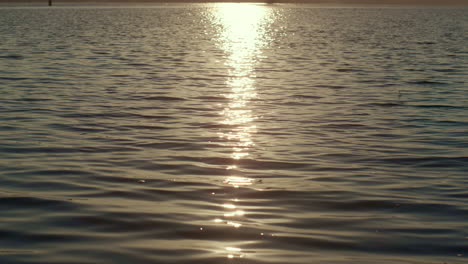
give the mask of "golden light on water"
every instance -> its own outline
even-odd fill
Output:
[[[268,21],[268,16],[269,8],[261,5],[233,3],[221,3],[213,10],[215,18],[221,29],[219,41],[221,47],[227,55],[226,63],[229,78],[226,81],[227,91],[222,95],[230,100],[220,114],[225,118],[219,123],[233,127],[230,131],[220,133],[219,136],[227,141],[232,148],[232,152],[231,156],[235,161],[250,156],[249,149],[255,145],[252,136],[256,131],[257,128],[255,124],[256,116],[252,111],[251,101],[257,97],[257,93],[255,85],[255,67],[261,55],[261,48],[266,45],[265,34],[265,25]]]
[[[240,216],[244,216],[245,212],[241,210],[236,210],[238,211],[235,211],[227,213],[224,214],[225,217],[231,217]]]
[[[271,10],[262,5],[248,4],[239,4],[219,4],[214,12],[216,12],[215,16],[219,23],[223,26],[222,39],[225,50],[231,51],[233,56],[230,59],[239,66],[253,66],[251,62],[245,60],[254,53],[258,53],[260,46],[262,46],[265,39],[264,32],[265,28],[264,25],[269,18],[268,14]],[[245,81],[246,79],[240,79]]]
[[[229,184],[236,188],[237,188],[240,186],[247,186],[252,184],[254,180],[246,177],[232,176],[230,176],[223,182]]]
[[[219,3],[213,10],[213,15],[220,29],[219,36],[219,44],[227,56],[225,63],[228,70],[226,82],[226,90],[221,92],[228,101],[220,113],[222,119],[220,123],[230,129],[219,132],[219,136],[227,147],[231,148],[231,158],[234,162],[247,158],[255,144],[254,136],[257,131],[256,121],[257,117],[252,104],[258,96],[256,85],[256,66],[261,56],[261,50],[267,43],[265,32],[271,10],[267,6],[251,4]],[[247,213],[236,204],[239,200],[235,198],[222,205],[224,212],[222,218],[216,218],[214,222],[238,229],[242,227],[242,219]],[[253,179],[235,174],[225,178],[224,183],[236,188],[249,186],[254,183]],[[228,258],[244,258],[241,247],[225,247],[225,253]],[[225,168],[233,171],[239,169],[237,165],[231,164]]]
[[[240,248],[230,247],[229,247],[224,248],[229,251],[238,252],[242,251],[241,250]]]
[[[223,207],[226,208],[231,209],[235,209],[236,207],[236,205],[232,204],[223,204]]]
[[[242,249],[241,248],[231,247],[225,247],[225,250],[229,252],[228,254],[228,258],[232,258],[237,257],[241,258],[245,256],[241,253],[242,251]]]

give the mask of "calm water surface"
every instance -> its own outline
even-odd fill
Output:
[[[74,6],[0,8],[0,264],[175,263],[225,264],[232,263],[329,263],[390,263],[395,264],[468,263],[468,84],[468,8],[395,8],[338,7],[330,8],[302,5],[195,4],[124,7]]]

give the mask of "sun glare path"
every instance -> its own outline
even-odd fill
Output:
[[[225,63],[228,68],[228,78],[225,85],[230,89],[223,94],[229,101],[220,114],[225,118],[220,123],[225,125],[229,125],[232,129],[220,132],[219,137],[225,140],[226,144],[232,148],[232,159],[238,160],[249,156],[249,149],[255,145],[252,136],[256,131],[256,126],[254,123],[256,116],[252,111],[250,104],[257,96],[255,84],[255,66],[261,53],[261,49],[265,44],[265,24],[268,20],[268,15],[269,9],[262,5],[235,3],[219,3],[213,10],[215,19],[221,29],[219,42],[221,47],[228,56]]]
[[[226,84],[227,90],[222,92],[228,101],[220,113],[223,119],[219,122],[229,128],[218,133],[219,137],[224,141],[225,146],[232,148],[231,157],[233,164],[227,166],[226,170],[233,171],[233,175],[226,178],[223,183],[231,186],[235,189],[252,185],[253,179],[235,174],[238,167],[235,161],[242,160],[250,155],[251,148],[255,146],[254,135],[258,129],[255,123],[257,116],[252,107],[252,101],[258,96],[255,81],[256,74],[255,67],[261,57],[261,49],[266,45],[265,28],[269,18],[268,13],[270,9],[262,5],[234,3],[221,3],[213,9],[215,19],[220,29],[219,36],[219,44],[227,56],[225,63],[228,69]],[[222,205],[224,212],[222,216],[213,221],[236,229],[242,227],[242,221],[247,213],[236,204],[240,200],[236,198]],[[243,258],[242,249],[237,247],[225,247],[227,258]]]

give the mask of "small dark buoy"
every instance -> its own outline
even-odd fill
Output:
[[[52,0],[48,0],[48,6],[52,6]]]

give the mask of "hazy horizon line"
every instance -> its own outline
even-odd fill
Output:
[[[382,0],[311,0],[242,0],[52,0],[53,2],[58,3],[64,2],[69,3],[91,2],[96,3],[102,2],[109,3],[115,2],[116,3],[149,3],[153,2],[158,3],[202,3],[225,2],[265,3],[293,3],[316,4],[354,4],[377,5],[453,5],[468,5],[468,0]],[[34,3],[43,2],[47,4],[48,0],[0,0],[0,2],[7,3],[27,3],[29,2]]]

